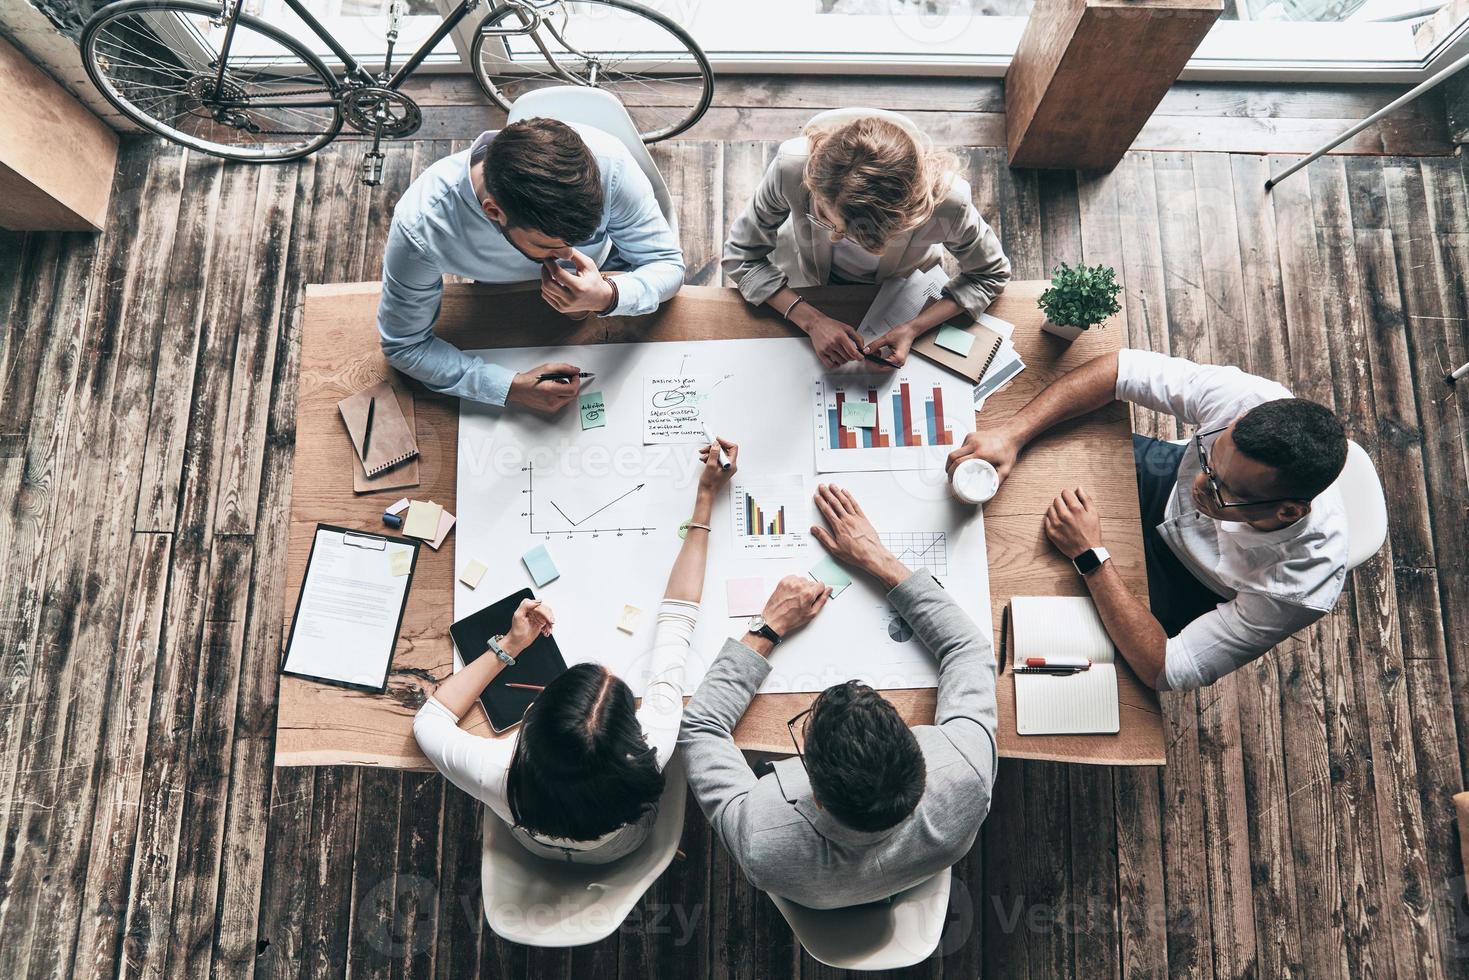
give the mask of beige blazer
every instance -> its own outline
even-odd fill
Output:
[[[809,149],[805,136],[783,142],[748,206],[732,225],[723,251],[722,266],[750,304],[760,305],[785,286],[823,285],[830,281],[832,250],[830,234],[809,221],[810,195],[803,178]],[[956,174],[946,195],[928,221],[890,242],[880,259],[875,278],[879,282],[931,265],[946,251],[955,258],[960,271],[946,286],[946,293],[975,317],[984,311],[1010,280],[1010,265],[995,234],[972,203],[970,185]]]

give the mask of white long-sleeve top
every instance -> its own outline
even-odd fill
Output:
[[[1159,534],[1185,567],[1209,589],[1227,600],[1187,625],[1179,634],[1167,641],[1163,688],[1177,691],[1205,686],[1250,662],[1329,612],[1342,592],[1347,560],[1347,528],[1343,502],[1335,485],[1315,497],[1306,516],[1279,530],[1261,531],[1246,523],[1216,520],[1199,512],[1192,499],[1192,485],[1201,465],[1192,446],[1183,454]],[[1209,366],[1153,352],[1120,350],[1115,397],[1170,415],[1203,432],[1223,427],[1261,403],[1292,396],[1284,386],[1230,367]]]
[[[415,717],[413,729],[416,742],[435,768],[457,787],[485,804],[502,820],[514,827],[515,821],[508,802],[507,775],[520,732],[501,738],[486,738],[459,729],[459,718],[431,696]],[[683,695],[686,661],[699,610],[698,603],[665,598],[660,606],[641,704],[636,715],[648,745],[653,749],[659,770],[665,768],[676,746],[683,710]],[[531,835],[542,842],[587,849],[604,845],[624,828],[619,828],[592,842],[574,842]]]

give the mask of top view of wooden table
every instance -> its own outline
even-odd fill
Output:
[[[353,453],[335,403],[390,374],[379,346],[375,319],[380,283],[308,286],[303,328],[290,534],[286,572],[286,616],[293,613],[316,523],[325,522],[383,534],[382,511],[400,496],[434,500],[456,513],[458,402],[402,378],[415,397],[421,483],[413,488],[357,495],[352,492]],[[1064,488],[1084,486],[1101,505],[1106,543],[1118,571],[1136,596],[1146,598],[1147,588],[1127,406],[1117,403],[1056,428],[1031,445],[984,513],[996,650],[1005,606],[1014,595],[1086,595],[1085,584],[1045,538],[1040,519],[1053,499]],[[447,630],[453,619],[456,536],[452,533],[439,551],[421,548],[386,692],[381,695],[282,676],[277,724],[276,765],[354,764],[429,770],[411,735],[412,717],[436,682],[452,673],[453,653]],[[547,308],[536,291],[461,284],[446,287],[437,334],[462,349],[800,336],[769,309],[752,309],[732,288],[688,287],[650,316],[572,321]],[[1016,732],[1012,677],[1006,668],[997,687],[1001,756],[1105,764],[1160,765],[1166,761],[1158,696],[1119,661],[1120,731],[1117,735],[1019,736]],[[978,423],[983,427],[1008,417],[1059,376],[1093,357],[1122,347],[1126,330],[1115,320],[1068,345],[1040,331],[1042,316],[1036,302],[1045,281],[1012,282],[990,311],[1016,325],[1014,341],[1028,368],[988,401]],[[809,705],[814,693],[757,695],[735,734],[746,751],[791,754],[786,721]],[[876,292],[873,286],[801,289],[818,308],[857,324]],[[932,723],[935,690],[884,691],[910,724]],[[487,722],[477,705],[465,728],[490,736]]]

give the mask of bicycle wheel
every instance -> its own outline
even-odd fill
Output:
[[[301,158],[331,141],[342,125],[335,78],[320,59],[293,38],[258,19],[241,14],[236,23],[220,85],[219,56],[225,31],[220,4],[190,0],[123,0],[100,9],[86,24],[81,42],[84,65],[92,81],[113,106],[144,128],[181,145],[233,160],[261,163]]]
[[[599,88],[614,95],[626,106],[645,143],[672,137],[692,126],[707,109],[713,94],[713,74],[707,58],[688,32],[667,17],[630,0],[554,0],[547,4],[522,1],[538,10],[544,21],[534,35],[495,36],[492,30],[512,28],[522,23],[521,7],[513,4],[493,8],[479,27],[470,54],[476,79],[494,102],[507,111],[518,96],[543,87],[573,84]],[[536,43],[538,37],[562,71],[556,70]]]

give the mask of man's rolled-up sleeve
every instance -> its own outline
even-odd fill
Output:
[[[608,315],[629,316],[651,313],[678,292],[684,282],[685,264],[680,245],[659,206],[651,184],[640,168],[630,159],[621,164],[617,179],[612,187],[608,213],[608,234],[620,257],[632,270],[617,278],[618,303]]]
[[[1161,690],[1181,691],[1211,685],[1220,677],[1250,663],[1290,636],[1324,616],[1323,611],[1260,593],[1241,592],[1233,599],[1198,617],[1167,642]]]
[[[1151,410],[1171,415],[1188,425],[1210,427],[1225,425],[1258,404],[1291,396],[1289,390],[1276,382],[1247,373],[1234,366],[1201,365],[1186,359],[1143,350],[1124,349],[1118,352],[1118,372],[1114,397]]]
[[[381,347],[391,366],[422,383],[430,390],[493,405],[505,405],[515,371],[467,354],[434,334],[433,327],[438,317],[443,290],[442,271],[407,230],[395,220],[385,250],[382,291],[377,315]]]

